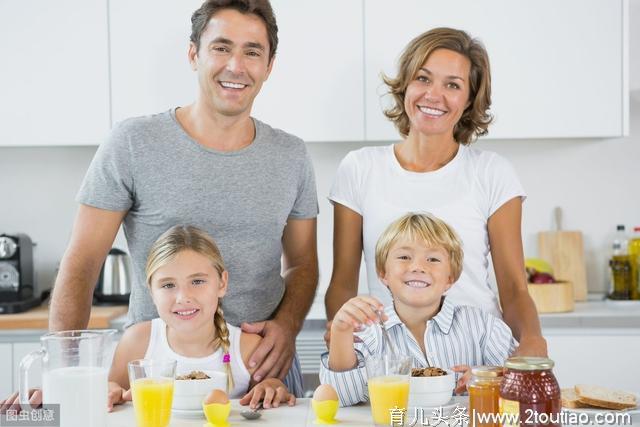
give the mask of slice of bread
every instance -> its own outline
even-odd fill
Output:
[[[561,390],[561,394],[562,406],[566,408],[585,408],[590,406],[580,401],[578,396],[573,388],[566,388]]]
[[[617,409],[615,410],[635,408],[637,405],[637,399],[635,395],[631,393],[593,385],[578,384],[574,388],[580,402],[593,406],[609,409]]]

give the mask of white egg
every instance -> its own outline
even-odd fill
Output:
[[[335,390],[331,385],[327,384],[323,384],[318,387],[315,391],[313,395],[313,400],[319,402],[329,400],[338,400],[338,396]]]

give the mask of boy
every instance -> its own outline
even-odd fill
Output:
[[[484,365],[502,365],[518,345],[504,321],[474,307],[453,305],[444,295],[460,276],[463,256],[460,240],[451,227],[429,214],[409,213],[392,223],[383,233],[376,245],[376,270],[381,281],[391,292],[393,305],[385,307],[375,298],[367,296],[356,296],[343,305],[334,318],[332,326],[329,352],[322,355],[320,374],[321,383],[328,383],[336,387],[342,407],[368,401],[367,378],[363,360],[368,357],[380,357],[383,349],[381,327],[367,327],[378,323],[378,312],[383,312],[384,326],[398,352],[413,357],[415,367],[432,366],[451,369],[464,375],[458,378],[456,392],[464,391],[469,374],[469,366]],[[362,342],[354,343],[353,335],[357,336]]]

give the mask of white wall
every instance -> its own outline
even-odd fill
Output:
[[[608,237],[616,224],[622,223],[630,227],[640,224],[640,115],[640,101],[633,97],[631,104],[631,128],[629,137],[613,140],[528,140],[480,141],[478,147],[500,153],[513,163],[528,194],[524,209],[523,230],[525,252],[529,257],[536,254],[536,232],[551,228],[551,213],[554,206],[563,207],[565,228],[581,230],[584,234],[589,291],[605,291],[604,278],[608,247]],[[55,270],[67,244],[76,207],[74,197],[94,153],[96,147],[58,147],[54,148],[0,148],[0,175],[2,186],[0,202],[0,233],[27,232],[37,244],[35,251],[36,269],[40,283],[47,287],[51,286]],[[326,198],[338,164],[347,152],[360,147],[360,143],[317,143],[308,145],[316,170],[321,212],[319,218],[319,245],[321,268],[321,289],[311,316],[320,318],[323,314],[321,297],[331,275],[332,209]]]

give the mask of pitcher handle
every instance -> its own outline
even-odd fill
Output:
[[[20,405],[22,409],[30,410],[34,409],[29,402],[28,372],[31,366],[34,361],[40,359],[45,355],[46,351],[43,347],[30,353],[23,358],[20,364],[19,399]]]

